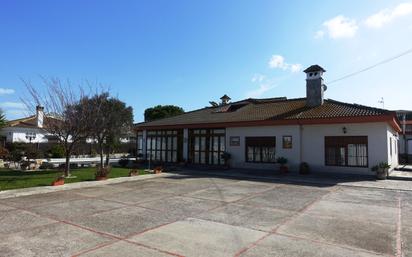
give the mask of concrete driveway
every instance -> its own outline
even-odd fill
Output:
[[[159,178],[5,199],[0,200],[0,256],[123,256],[316,256],[412,256],[412,192],[362,187],[307,185],[279,181],[230,179],[218,177],[177,176]]]

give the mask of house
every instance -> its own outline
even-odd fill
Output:
[[[221,154],[227,151],[231,156],[231,166],[238,168],[269,169],[277,169],[276,158],[281,157],[288,158],[290,170],[297,170],[301,162],[307,162],[312,170],[351,173],[370,173],[370,168],[381,162],[388,162],[394,169],[398,164],[398,145],[400,125],[395,112],[356,104],[351,104],[323,98],[327,87],[323,82],[324,69],[316,64],[306,69],[306,98],[288,99],[284,97],[263,99],[247,99],[229,103],[230,97],[224,96],[221,104],[192,111],[173,117],[136,124],[138,151],[146,158],[154,161],[171,162],[187,161],[192,164],[209,165],[224,165]]]
[[[402,163],[412,163],[412,111],[402,110],[398,110],[400,111],[396,111],[401,124],[401,128],[402,130],[401,134],[399,138],[399,151]]]
[[[7,126],[1,129],[0,133],[6,140],[6,142],[13,143],[44,143],[48,142],[48,137],[49,133],[44,129],[44,107],[40,106],[36,106],[36,114],[31,116],[15,120],[9,121]]]
[[[37,144],[37,149],[41,149],[46,150],[50,148],[50,144],[54,144],[58,143],[58,139],[56,135],[51,134],[46,130],[47,122],[56,119],[51,116],[47,116],[47,120],[42,106],[36,106],[36,114],[31,116],[15,120],[9,121],[6,126],[0,130],[0,137],[3,137],[1,146],[5,146],[8,143],[30,143]],[[132,130],[120,139],[120,145],[117,150],[123,153],[134,152],[136,144],[135,141],[135,135]],[[78,143],[76,149],[78,154],[84,155],[85,154],[91,154],[94,145],[96,141],[91,138],[87,138],[84,142]]]

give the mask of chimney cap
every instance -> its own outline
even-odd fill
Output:
[[[224,100],[231,100],[231,98],[225,94],[226,95],[224,95],[219,99]]]
[[[311,72],[315,72],[320,71],[325,72],[327,71],[320,66],[316,64],[314,65],[313,65],[304,70],[305,73]]]

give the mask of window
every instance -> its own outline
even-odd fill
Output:
[[[156,131],[148,131],[147,134],[146,144],[147,152],[147,158],[151,160],[167,162],[176,162],[180,159],[179,156],[181,147],[181,135],[180,131],[174,130],[167,131],[165,130],[158,130]]]
[[[221,156],[225,150],[225,129],[195,129],[190,131],[189,139],[190,141],[190,150],[189,154],[191,162],[197,164],[220,165],[224,165],[224,161]]]
[[[144,132],[140,131],[138,132],[137,133],[137,143],[136,141],[137,147],[137,152],[138,156],[142,156],[143,154],[143,133]]]
[[[245,141],[246,143],[246,162],[253,162],[272,163],[276,162],[275,153],[276,141],[276,137],[246,137]]]
[[[368,167],[368,140],[367,136],[339,136],[335,137],[333,136],[331,137],[325,137],[325,165],[330,166],[340,166],[363,167]]]
[[[291,149],[292,147],[292,136],[283,136],[282,145],[283,148],[286,149]]]
[[[390,137],[390,144],[389,142],[390,146],[390,156],[392,156],[392,148],[393,142],[392,141],[392,137]]]

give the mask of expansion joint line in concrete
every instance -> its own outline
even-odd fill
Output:
[[[301,215],[308,209],[316,203],[320,201],[327,195],[337,190],[337,188],[335,187],[327,193],[317,198],[300,210],[298,211],[289,218],[284,221],[277,226],[271,231],[260,238],[259,239],[248,246],[243,248],[237,252],[234,256],[234,257],[238,257],[247,251],[255,247],[263,240],[271,235],[276,234],[279,228],[284,225],[290,222],[294,219]]]
[[[398,213],[397,218],[396,237],[396,257],[402,257],[402,235],[401,237],[402,229],[402,196],[400,192],[398,190],[397,195],[397,199],[398,203],[397,205]]]

